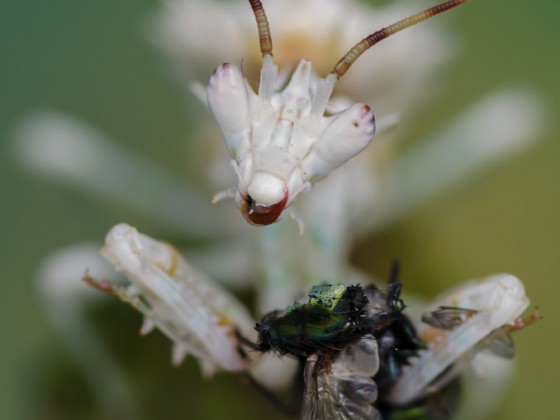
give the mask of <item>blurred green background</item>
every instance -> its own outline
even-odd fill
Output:
[[[2,303],[0,321],[0,419],[107,418],[86,385],[83,376],[46,318],[33,277],[39,261],[53,250],[77,242],[102,239],[110,226],[123,220],[150,233],[155,226],[118,204],[95,201],[86,195],[24,174],[11,159],[5,145],[17,121],[27,112],[48,107],[74,114],[121,142],[123,146],[162,165],[182,179],[193,175],[193,169],[186,166],[184,139],[196,130],[196,121],[207,112],[172,82],[158,52],[146,40],[142,26],[159,7],[156,1],[138,0],[57,1],[5,0],[0,4],[0,175],[0,279]],[[444,73],[442,94],[432,98],[411,118],[405,145],[430,134],[469,104],[494,89],[520,85],[534,88],[547,103],[549,122],[539,143],[526,153],[480,174],[465,186],[451,190],[424,205],[403,222],[356,246],[356,263],[371,272],[384,276],[390,260],[396,255],[404,264],[409,290],[427,297],[473,277],[506,270],[522,278],[532,303],[541,307],[545,320],[516,335],[518,370],[506,397],[492,417],[498,419],[556,418],[557,379],[560,374],[560,306],[556,301],[560,292],[560,122],[556,117],[560,112],[560,58],[558,54],[560,3],[543,0],[529,2],[521,0],[477,1],[452,16],[452,26],[464,49]],[[128,378],[139,401],[137,418],[273,418],[273,410],[235,376],[221,375],[211,381],[200,379],[199,368],[191,358],[177,370],[169,366],[169,342],[158,333],[139,338],[140,315],[109,298],[105,306],[90,310],[92,323],[107,343]],[[115,418],[133,414],[115,409]]]

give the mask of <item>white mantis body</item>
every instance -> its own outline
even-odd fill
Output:
[[[510,340],[509,333],[521,328],[541,318],[537,311],[525,321],[520,317],[529,305],[523,284],[517,277],[509,274],[496,274],[480,281],[471,281],[447,293],[429,305],[430,309],[437,311],[423,314],[422,321],[417,323],[419,336],[429,345],[427,349],[419,353],[418,357],[411,359],[392,388],[387,400],[396,405],[405,405],[424,396],[448,383],[467,367],[478,353],[487,350],[503,357],[509,358],[513,357],[513,344]],[[437,318],[442,311],[454,312],[458,308],[468,308],[458,310],[454,325],[443,326],[434,324],[426,315],[433,315]]]
[[[373,113],[367,105],[356,104],[345,111],[332,117],[323,117],[327,99],[334,85],[333,79],[315,80],[310,62],[302,60],[283,91],[272,93],[276,79],[277,68],[270,55],[264,62],[258,96],[254,93],[243,77],[240,70],[232,64],[222,64],[211,77],[208,89],[209,104],[220,126],[230,153],[233,158],[232,163],[238,176],[238,186],[235,199],[243,214],[250,223],[257,225],[267,225],[277,220],[285,208],[290,205],[300,193],[309,189],[312,183],[322,178],[364,149],[372,140],[375,126]]]
[[[157,327],[174,342],[173,363],[178,365],[188,353],[199,359],[204,375],[209,376],[217,370],[244,371],[247,367],[247,363],[237,350],[234,335],[235,328],[251,335],[253,321],[241,303],[218,284],[193,267],[181,257],[178,251],[168,244],[158,241],[138,232],[134,227],[124,224],[118,224],[111,229],[107,235],[105,244],[101,252],[103,256],[128,278],[129,282],[125,287],[114,284],[107,280],[98,281],[86,274],[84,279],[89,284],[105,292],[115,295],[144,314],[145,320],[141,333],[145,334]]]
[[[424,11],[371,34],[353,47],[335,66],[329,75],[322,79],[315,75],[309,61],[301,60],[289,82],[282,90],[278,90],[282,82],[272,56],[272,43],[267,19],[260,0],[250,0],[251,6],[256,17],[263,60],[258,93],[254,92],[243,76],[239,68],[232,64],[224,63],[216,69],[210,79],[207,91],[209,106],[220,127],[238,179],[237,190],[225,190],[214,197],[214,202],[227,197],[234,197],[245,219],[253,225],[268,225],[278,221],[283,212],[299,194],[310,189],[312,185],[361,152],[372,140],[375,130],[375,120],[371,107],[358,103],[339,113],[329,116],[325,115],[327,104],[336,82],[362,53],[378,42],[397,32],[437,14],[466,2],[468,0],[452,0]]]

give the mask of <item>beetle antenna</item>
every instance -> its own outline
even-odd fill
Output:
[[[258,30],[259,40],[261,53],[263,57],[268,55],[272,56],[272,42],[269,23],[264,9],[260,0],[249,0],[252,9],[255,16]]]
[[[389,280],[388,282],[389,284],[393,283],[397,283],[399,282],[400,266],[400,262],[397,258],[392,261],[390,272]]]
[[[470,1],[468,0],[450,0],[443,3],[427,9],[421,12],[399,21],[369,35],[354,46],[342,57],[334,67],[330,74],[334,76],[338,79],[343,76],[354,62],[366,51],[374,45],[392,35],[438,14]],[[263,46],[262,35],[266,35],[268,32],[261,32],[261,28],[259,25],[259,34],[261,37],[261,51],[263,51]],[[260,1],[251,1],[251,3],[260,3]],[[253,6],[256,15],[258,13]],[[268,23],[266,27],[268,30]],[[266,21],[266,17],[263,19]]]

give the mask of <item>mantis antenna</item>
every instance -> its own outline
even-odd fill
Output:
[[[263,57],[267,55],[272,55],[272,41],[270,32],[270,28],[265,11],[260,0],[249,0],[252,9],[255,16],[259,35],[260,49]]]
[[[330,74],[337,80],[342,77],[356,60],[365,52],[379,42],[396,33],[455,7],[468,2],[470,0],[450,0],[441,4],[434,6],[388,26],[369,35],[351,48],[338,62],[334,67]],[[257,24],[260,44],[260,49],[263,57],[272,55],[272,42],[269,24],[264,9],[260,0],[249,0],[255,16]]]
[[[399,21],[371,34],[359,42],[353,47],[340,59],[331,72],[338,79],[343,76],[353,63],[366,51],[379,42],[394,34],[443,12],[470,1],[468,0],[451,0],[427,9],[421,12]]]

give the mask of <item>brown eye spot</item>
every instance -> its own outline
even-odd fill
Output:
[[[241,205],[241,212],[245,219],[251,224],[259,226],[264,226],[272,224],[278,220],[286,205],[288,198],[288,194],[286,190],[283,199],[277,203],[270,206],[265,206],[259,205],[253,200],[251,196],[247,195]]]
[[[371,112],[371,108],[367,105],[364,104],[361,109],[361,117],[365,117],[367,115]]]

